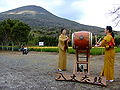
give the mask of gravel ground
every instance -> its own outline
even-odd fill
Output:
[[[28,55],[22,55],[21,52],[0,51],[0,90],[120,90],[120,53],[118,53],[116,54],[115,71],[115,81],[111,83],[109,82],[107,82],[107,87],[105,87],[89,84],[80,83],[74,82],[56,81],[55,80],[55,73],[57,73],[57,67],[58,53],[37,52],[29,52]],[[103,65],[103,61],[104,55],[101,55],[97,56],[90,56],[90,74],[93,75],[99,75]],[[67,72],[72,73],[73,68],[73,64],[75,57],[75,55],[73,54],[68,54]]]

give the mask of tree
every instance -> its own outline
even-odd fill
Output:
[[[1,36],[1,40],[2,38],[1,42],[2,46],[4,45],[8,45],[10,40],[10,39],[11,25],[9,23],[10,20],[8,19],[9,20],[4,20],[4,21],[0,23],[0,30],[1,34],[0,32]]]
[[[27,43],[28,39],[28,36],[31,29],[30,26],[22,22],[18,22],[13,26],[12,31],[12,38],[13,42],[15,42],[19,45],[24,44],[22,43]]]
[[[120,36],[118,35],[116,35],[115,38],[115,43],[117,47],[120,45]]]
[[[113,20],[115,23],[117,27],[120,23],[120,7],[116,7],[118,8],[114,8],[112,12],[111,10],[111,14],[115,16],[115,18]]]
[[[20,43],[27,43],[28,40],[28,36],[31,29],[30,26],[22,22],[21,22],[18,20],[6,19],[8,20],[5,20],[1,22],[0,23],[0,37],[1,43],[0,44],[2,44],[2,46],[5,45],[7,46],[12,43],[12,51],[13,49],[14,44],[20,45]]]

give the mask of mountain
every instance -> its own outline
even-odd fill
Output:
[[[71,29],[79,31],[81,30],[90,31],[94,33],[98,33],[103,31],[103,28],[92,26],[85,25],[77,23],[78,22],[73,21],[63,18],[57,16],[51,13],[43,8],[39,6],[31,5],[27,6],[20,7],[15,9],[0,13],[0,21],[10,18],[11,19],[17,19],[22,21],[30,25],[33,31],[34,30],[38,30],[40,26],[41,27],[49,27],[47,28],[55,27],[59,28],[63,27],[69,29]]]

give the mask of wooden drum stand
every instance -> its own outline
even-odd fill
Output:
[[[89,65],[90,67],[89,62],[90,50],[89,49],[83,50],[76,49],[76,59],[74,63],[73,74],[78,74],[76,73],[81,74],[89,74],[90,73],[90,69]]]

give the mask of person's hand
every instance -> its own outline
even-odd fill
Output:
[[[70,41],[70,37],[68,37],[68,41]]]
[[[96,43],[95,47],[99,47],[98,43],[97,45]]]
[[[97,42],[95,46],[96,47],[100,47],[100,43]]]
[[[69,37],[68,37],[64,40],[67,41],[69,40]]]
[[[99,45],[99,42],[96,42],[96,45]]]

